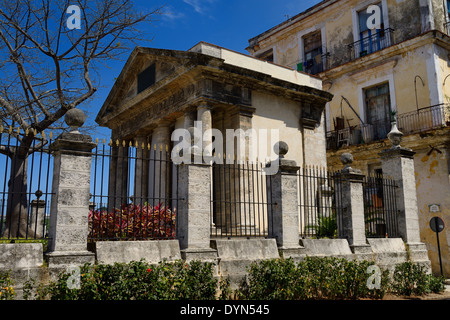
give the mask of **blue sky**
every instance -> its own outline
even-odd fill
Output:
[[[291,17],[320,2],[320,0],[281,0],[277,1],[269,0],[156,0],[152,1],[134,0],[137,10],[148,11],[155,7],[164,5],[166,14],[159,17],[159,21],[145,26],[144,31],[147,38],[153,40],[142,42],[137,45],[157,48],[179,50],[187,50],[200,41],[208,42],[240,52],[247,53],[246,49],[249,39],[271,28],[287,19],[287,15]],[[126,60],[126,54],[121,62],[114,61],[112,65],[100,72],[102,76],[99,89],[89,107],[90,111],[89,117],[94,119],[114,83],[114,78],[118,76]],[[96,133],[101,138],[109,138],[109,131],[100,129]]]

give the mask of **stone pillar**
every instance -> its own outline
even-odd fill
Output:
[[[211,159],[212,161],[212,132],[207,130],[212,130],[212,121],[211,106],[206,104],[202,104],[198,107],[197,114],[197,121],[201,121],[202,129],[202,148],[203,153],[202,154],[205,160],[208,164]]]
[[[51,208],[50,218],[48,250],[46,256],[50,267],[66,267],[72,265],[81,265],[88,262],[94,263],[95,255],[87,250],[88,224],[91,166],[91,151],[97,145],[92,140],[90,136],[81,134],[76,130],[69,133],[62,133],[50,147],[54,157],[54,163]],[[77,123],[80,127],[84,122],[84,115],[80,110],[74,109],[66,114],[65,122],[73,128]],[[78,117],[83,118],[81,122]]]
[[[149,203],[153,206],[162,203],[165,205],[171,205],[167,202],[170,196],[170,189],[169,191],[170,183],[170,167],[167,156],[169,153],[168,149],[171,142],[170,123],[163,123],[153,130],[150,154],[148,191]]]
[[[387,135],[392,144],[392,148],[382,151],[380,154],[382,161],[382,170],[384,175],[390,176],[394,179],[396,186],[395,199],[398,212],[397,220],[398,222],[399,233],[408,246],[411,260],[415,262],[424,262],[430,265],[425,244],[420,241],[420,232],[416,189],[414,165],[414,158],[415,152],[410,149],[404,148],[400,146],[401,139],[403,135],[397,128],[396,123],[394,123],[391,132]]]
[[[116,208],[121,208],[122,204],[128,203],[127,195],[128,187],[128,150],[129,152],[128,144],[118,139],[114,140],[112,138],[112,144],[109,171],[108,202],[108,212],[112,212]]]
[[[398,218],[399,233],[406,243],[416,243],[420,242],[420,236],[418,214],[417,200],[414,167],[414,161],[413,159],[415,152],[409,149],[402,148],[384,150],[380,154],[382,161],[382,166],[383,174],[390,176],[393,178],[397,187],[395,193],[397,209],[399,213]]]
[[[32,200],[31,203],[30,213],[29,226],[30,229],[35,231],[35,236],[37,239],[42,238],[45,236],[45,232],[46,232],[44,225],[44,220],[45,204],[46,204],[44,200]]]
[[[281,140],[274,149],[279,156],[278,163],[270,162],[270,167],[278,165],[278,173],[267,176],[267,190],[271,193],[269,197],[272,203],[272,216],[269,215],[269,223],[273,223],[271,227],[269,225],[269,238],[275,238],[279,248],[283,253],[283,257],[295,257],[300,255],[302,247],[299,244],[299,218],[298,195],[298,186],[297,173],[299,169],[295,161],[284,159],[284,155],[289,151],[288,145]]]
[[[351,168],[350,165],[353,161],[353,156],[347,152],[341,155],[341,160],[345,167],[341,172],[337,173],[336,180],[336,191],[338,196],[336,198],[336,206],[338,210],[337,217],[340,238],[346,238],[353,253],[361,253],[371,254],[371,249],[366,240],[365,232],[364,209],[364,201],[363,182],[364,176],[360,170]]]
[[[136,157],[135,168],[134,191],[134,202],[137,204],[144,204],[147,200],[148,190],[149,168],[149,151],[147,137],[136,137]]]
[[[214,260],[217,256],[216,250],[210,249],[210,232],[211,224],[210,219],[211,201],[210,197],[211,189],[211,174],[210,165],[206,164],[197,164],[192,162],[191,164],[182,164],[178,166],[179,186],[179,197],[182,199],[178,201],[177,238],[179,239],[182,258],[188,260],[198,259],[207,260]]]

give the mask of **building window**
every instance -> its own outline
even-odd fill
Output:
[[[447,21],[450,21],[450,0],[447,0]]]
[[[315,74],[319,73],[323,71],[323,61],[322,57],[323,53],[321,31],[317,31],[303,37],[304,53],[304,61],[300,63],[296,66],[298,71],[303,71],[310,74]]]
[[[155,64],[153,64],[139,74],[138,75],[137,84],[138,90],[137,92],[138,94],[154,84],[156,79],[156,71]]]
[[[270,49],[258,55],[256,55],[256,57],[262,60],[270,62],[274,62],[274,58],[273,49]]]
[[[385,139],[391,128],[391,101],[389,83],[385,83],[376,86],[364,89],[366,113],[366,122],[363,134],[365,140],[370,141]]]
[[[360,56],[366,55],[382,49],[386,47],[386,37],[384,23],[383,19],[383,15],[381,15],[381,24],[380,29],[374,30],[370,30],[367,26],[367,22],[370,17],[373,13],[367,13],[367,9],[358,12],[359,34],[359,42]],[[381,8],[380,12],[383,12],[382,3],[375,4]]]

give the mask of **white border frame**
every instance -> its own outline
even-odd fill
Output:
[[[299,62],[304,62],[305,57],[304,56],[305,52],[304,51],[304,43],[303,38],[304,36],[319,30],[321,31],[321,33],[322,51],[327,49],[327,48],[325,25],[324,23],[313,26],[313,27],[310,28],[302,30],[297,33],[298,42],[299,50]],[[327,52],[322,52],[323,55]]]
[[[366,123],[367,123],[366,107],[365,103],[364,92],[365,89],[371,87],[384,83],[389,82],[389,90],[391,106],[391,111],[397,111],[396,99],[395,92],[395,85],[394,76],[392,72],[391,74],[382,77],[367,81],[358,85],[358,97],[359,111],[361,119]]]
[[[384,26],[385,29],[388,29],[390,25],[389,26],[388,7],[387,0],[367,0],[360,3],[351,9],[352,13],[353,33],[354,42],[356,42],[360,40],[360,36],[359,38],[360,32],[358,14],[361,10],[363,10],[369,6],[381,2],[382,6],[382,10]]]

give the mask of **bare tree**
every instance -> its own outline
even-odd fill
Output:
[[[130,0],[86,0],[82,1],[34,0],[0,0],[0,125],[6,128],[12,125],[20,127],[21,131],[13,133],[18,141],[17,147],[1,146],[0,152],[10,157],[11,162],[6,221],[7,229],[3,234],[17,237],[32,236],[26,227],[27,219],[27,158],[33,151],[47,142],[42,138],[34,148],[36,134],[48,129],[61,128],[61,121],[66,112],[76,107],[82,107],[95,93],[99,84],[99,66],[110,63],[114,59],[118,59],[138,40],[146,40],[144,34],[136,28],[142,23],[153,21],[161,12],[161,8],[156,8],[146,13],[137,11]],[[67,10],[70,5],[76,5],[79,9],[79,28],[70,29],[67,18],[76,19],[72,14],[77,12]]]

